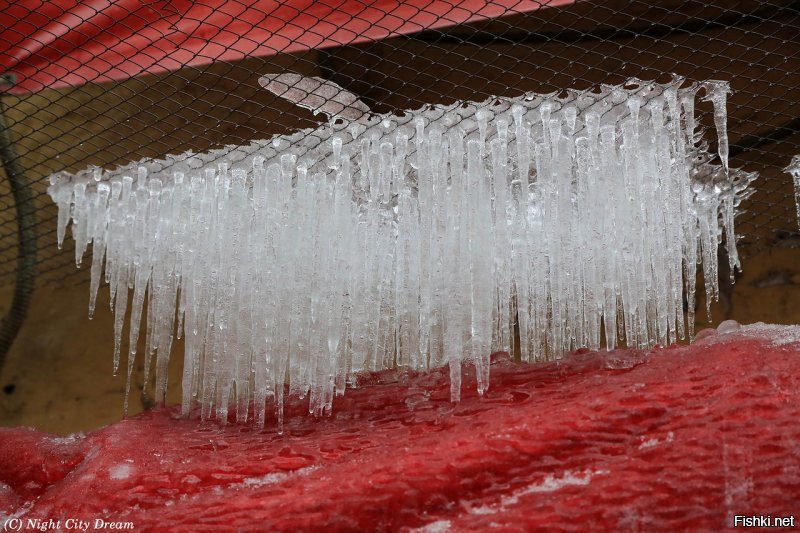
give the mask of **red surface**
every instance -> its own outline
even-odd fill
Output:
[[[446,370],[420,376],[396,371],[364,378],[368,383],[337,400],[332,418],[315,419],[304,412],[306,402],[293,401],[284,435],[234,425],[223,428],[174,418],[174,409],[151,412],[71,440],[56,439],[20,429],[2,429],[0,440],[0,505],[22,518],[132,521],[137,531],[262,530],[392,530],[428,526],[428,531],[485,531],[493,525],[507,532],[551,525],[566,530],[719,530],[729,526],[734,514],[787,516],[797,512],[800,493],[800,345],[789,342],[774,347],[768,340],[753,337],[721,342],[702,341],[693,347],[571,355],[561,362],[516,366],[498,354],[492,367],[491,389],[485,398],[477,398],[467,376],[460,404],[450,404]]]
[[[542,7],[570,4],[575,0],[461,0],[358,0],[244,0],[223,2],[206,0],[159,0],[144,2],[137,0],[0,0],[0,73],[13,73],[18,82],[10,91],[18,93],[48,88],[124,79],[146,73],[155,73],[222,60],[233,61],[252,56],[264,56],[362,42],[439,27],[536,10]]]

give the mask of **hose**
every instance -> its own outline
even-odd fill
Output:
[[[37,245],[35,228],[36,218],[30,182],[26,178],[14,148],[6,121],[3,102],[0,98],[0,158],[14,198],[17,215],[18,255],[15,288],[11,307],[0,323],[0,370],[2,370],[7,354],[25,319],[34,289]]]

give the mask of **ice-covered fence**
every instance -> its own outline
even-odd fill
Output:
[[[673,342],[693,325],[697,266],[702,262],[708,298],[716,296],[718,247],[724,238],[732,268],[738,265],[733,222],[736,207],[755,175],[727,168],[726,83],[714,81],[682,87],[681,78],[665,84],[638,81],[599,89],[456,104],[350,122],[336,118],[317,129],[202,154],[187,153],[107,171],[92,168],[77,175],[53,175],[50,194],[59,206],[58,239],[61,244],[71,217],[77,262],[93,242],[90,313],[94,308],[104,262],[115,313],[115,364],[119,364],[124,315],[130,299],[132,309],[127,373],[129,382],[147,292],[145,369],[156,355],[156,398],[163,401],[173,332],[185,336],[183,412],[199,404],[203,417],[227,418],[229,398],[235,397],[238,419],[246,418],[253,399],[257,421],[263,425],[267,400],[273,398],[281,421],[285,381],[291,393],[310,395],[310,411],[329,412],[334,394],[342,394],[353,372],[403,366],[421,370],[450,363],[452,399],[459,399],[461,361],[475,363],[479,392],[489,385],[489,354],[495,350],[514,350],[517,334],[523,362],[555,357],[577,347],[600,348],[602,335],[610,348],[623,336],[630,347]],[[715,165],[695,121],[694,106],[698,91],[714,104],[721,165]]]

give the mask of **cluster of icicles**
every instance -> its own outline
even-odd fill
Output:
[[[309,396],[311,413],[329,412],[335,395],[344,393],[356,373],[398,367],[424,370],[449,364],[452,399],[459,399],[462,361],[474,363],[479,393],[489,387],[490,353],[508,350],[524,362],[552,358],[579,347],[615,346],[623,337],[629,347],[666,344],[684,336],[694,321],[696,269],[702,262],[708,298],[717,295],[718,246],[725,241],[732,268],[738,265],[733,226],[735,209],[754,175],[727,168],[726,82],[708,82],[681,88],[683,79],[665,85],[635,80],[596,91],[500,98],[351,121],[335,120],[316,129],[203,154],[188,153],[108,171],[90,169],[76,175],[56,174],[49,191],[59,208],[58,239],[60,245],[71,217],[77,262],[92,242],[90,314],[104,273],[115,314],[115,368],[119,363],[126,308],[132,305],[127,366],[129,384],[140,328],[146,328],[145,369],[155,356],[156,401],[164,399],[173,334],[184,335],[183,412],[199,409],[202,417],[227,419],[230,402],[235,402],[238,421],[253,415],[262,426],[273,402],[280,425],[285,393]],[[715,166],[695,122],[694,100],[700,90],[713,104],[721,164]]]

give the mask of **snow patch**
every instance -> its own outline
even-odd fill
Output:
[[[311,466],[288,472],[274,472],[266,474],[262,476],[249,477],[238,483],[231,484],[230,488],[236,489],[251,488],[257,488],[276,484],[284,481],[290,478],[307,475],[319,467]]]
[[[109,468],[108,474],[110,479],[120,480],[128,478],[132,474],[134,470],[133,465],[127,463],[115,465]]]
[[[592,478],[598,475],[606,475],[610,472],[606,470],[587,470],[576,473],[569,471],[565,471],[561,477],[556,477],[551,474],[547,475],[541,482],[532,484],[518,490],[507,496],[502,497],[501,501],[497,504],[485,504],[477,506],[473,506],[467,501],[462,501],[461,505],[466,509],[468,513],[475,515],[488,515],[506,511],[506,507],[517,504],[522,497],[530,494],[555,492],[563,488],[571,486],[587,486],[590,482]]]
[[[54,437],[50,440],[55,444],[62,445],[70,445],[79,442],[85,438],[85,434],[80,432],[61,437]]]
[[[451,530],[452,525],[449,520],[437,520],[439,521],[432,522],[421,527],[409,530],[417,533],[445,533]]]
[[[674,435],[672,431],[667,433],[665,440],[661,441],[657,438],[650,438],[643,441],[638,447],[640,450],[645,449],[651,448],[657,446],[662,443],[670,443],[674,440]]]
[[[740,338],[748,338],[763,339],[773,346],[784,346],[800,343],[800,326],[796,325],[785,325],[757,323],[735,327],[729,324],[731,321],[725,321],[715,330],[703,330],[709,332],[704,337],[700,343],[704,344],[709,343],[715,343],[730,342]]]
[[[769,340],[772,345],[777,346],[781,346],[800,343],[800,326],[792,325],[780,325],[772,324],[757,323],[749,325],[743,326],[740,333],[750,337],[757,337]]]
[[[547,475],[542,482],[533,484],[502,498],[502,506],[514,505],[518,502],[520,498],[529,494],[554,492],[566,487],[573,486],[584,486],[588,485],[592,478],[598,475],[605,475],[610,471],[602,470],[593,471],[588,470],[578,473],[574,473],[570,471],[566,471],[562,477],[558,478],[552,475]]]

